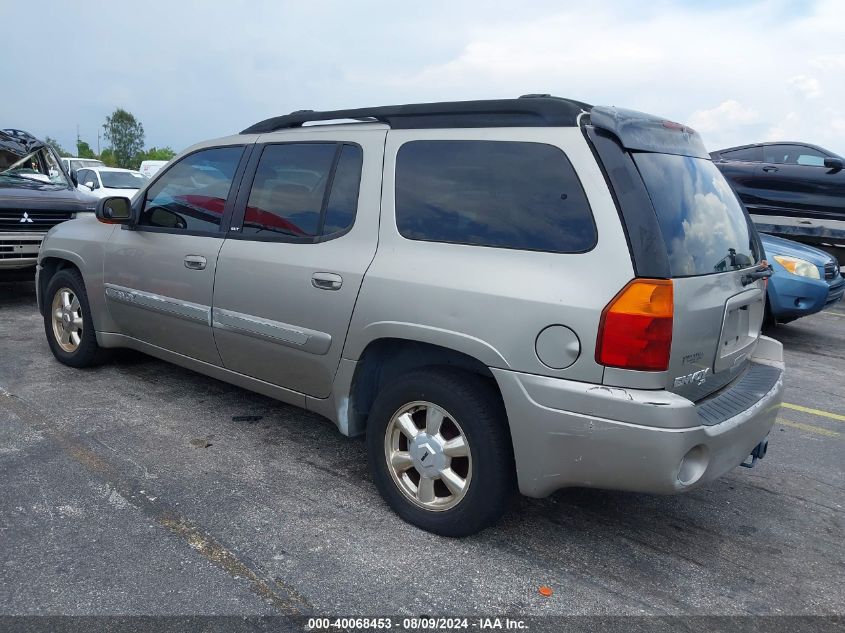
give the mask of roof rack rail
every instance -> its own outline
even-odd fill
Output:
[[[327,111],[301,110],[261,121],[243,130],[243,134],[267,133],[279,130],[302,127],[303,123],[344,119],[382,122],[395,129],[506,127],[535,127],[552,126],[569,127],[577,125],[577,117],[581,112],[590,110],[592,106],[583,102],[540,94],[511,99],[444,102],[398,105]]]

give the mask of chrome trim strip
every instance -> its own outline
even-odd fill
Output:
[[[203,323],[209,326],[211,325],[211,307],[138,290],[111,284],[105,284],[105,293],[107,298],[117,302],[135,306],[170,316],[181,318],[191,321]]]
[[[212,311],[212,323],[213,327],[231,331],[319,355],[323,355],[327,353],[331,345],[332,338],[330,334],[255,316],[215,307]]]

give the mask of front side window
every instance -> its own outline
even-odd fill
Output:
[[[764,147],[764,161],[770,163],[792,165],[823,166],[825,156],[821,152],[809,147],[797,145],[773,145]]]
[[[241,235],[267,237],[284,236],[306,240],[329,235],[348,229],[354,221],[357,204],[362,162],[362,149],[357,145],[333,143],[292,143],[266,146],[258,165],[245,212]]]
[[[228,196],[243,150],[240,145],[202,150],[189,155],[174,165],[148,190],[139,222],[142,226],[194,231],[215,232],[219,231]]]
[[[696,276],[746,268],[757,263],[760,258],[756,239],[748,218],[727,181],[715,165],[710,160],[684,156],[642,152],[632,154],[653,204],[669,257],[672,277]]]
[[[397,154],[396,175],[396,222],[400,234],[408,239],[559,253],[584,252],[594,247],[597,239],[596,229],[586,195],[568,158],[559,148],[541,143],[497,141],[445,141],[411,141],[402,146]]]

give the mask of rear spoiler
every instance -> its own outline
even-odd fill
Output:
[[[710,158],[698,133],[689,127],[648,114],[636,111],[607,106],[594,106],[589,112],[589,121],[595,127],[609,131],[616,136],[625,148],[631,150],[688,156],[698,158]]]

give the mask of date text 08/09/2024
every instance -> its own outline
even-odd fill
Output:
[[[527,630],[528,626],[524,620],[498,617],[488,618],[484,617],[468,618],[421,618],[405,617],[401,621],[401,628],[405,630],[466,630],[470,629],[487,630]],[[309,618],[305,630],[390,630],[399,625],[400,621],[389,618],[377,618],[356,617],[352,618]]]

